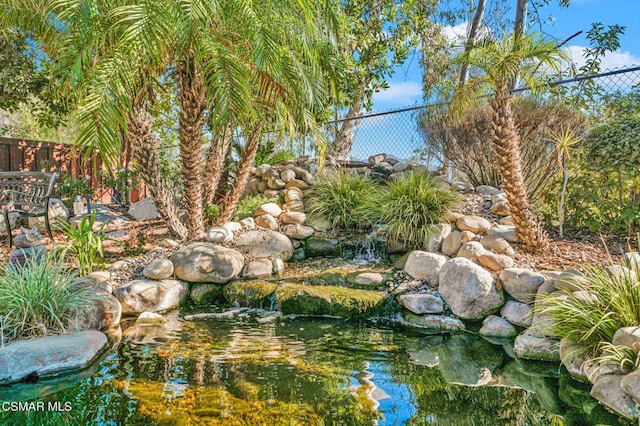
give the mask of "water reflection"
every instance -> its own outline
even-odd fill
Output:
[[[426,425],[526,425],[563,424],[614,424],[615,419],[602,411],[586,393],[565,377],[558,378],[558,367],[553,365],[524,363],[509,356],[503,349],[505,342],[491,342],[470,334],[436,335],[428,336],[395,330],[387,326],[325,319],[282,319],[260,324],[252,313],[239,318],[185,321],[174,316],[165,324],[157,326],[131,326],[124,330],[121,346],[84,375],[60,381],[59,388],[53,382],[0,388],[5,396],[12,394],[19,399],[38,399],[42,401],[72,401],[72,413],[3,413],[0,418],[9,424],[158,425],[241,425],[247,424],[292,425]]]

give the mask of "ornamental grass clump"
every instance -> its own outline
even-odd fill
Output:
[[[364,228],[371,225],[372,219],[370,208],[371,200],[377,197],[382,189],[380,185],[363,175],[343,169],[327,172],[319,176],[308,196],[310,200],[308,214],[325,217],[335,225],[345,229]]]
[[[368,209],[374,217],[385,223],[389,237],[404,243],[406,247],[420,248],[425,247],[429,238],[433,232],[435,224],[446,222],[445,216],[461,201],[459,195],[452,190],[443,187],[428,174],[411,172],[390,182],[387,189],[371,200]]]
[[[96,213],[92,212],[91,214],[85,215],[75,227],[68,223],[60,220],[57,224],[58,229],[66,234],[70,241],[64,248],[64,252],[70,253],[77,263],[80,275],[86,275],[105,265],[103,247],[103,242],[106,236],[106,221],[99,226],[96,225]]]
[[[65,332],[70,319],[80,310],[90,303],[88,289],[79,286],[79,279],[75,272],[65,267],[61,256],[51,254],[41,260],[31,257],[23,265],[4,262],[0,265],[0,335],[2,345],[12,340],[44,336]]]
[[[585,347],[595,355],[600,355],[612,341],[615,333],[621,328],[640,325],[640,269],[627,267],[616,270],[612,268],[598,267],[587,268],[585,275],[565,280],[577,291],[546,294],[535,307],[536,314],[549,315],[555,319],[551,332],[558,338],[566,338]]]

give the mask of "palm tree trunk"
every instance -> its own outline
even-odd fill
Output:
[[[262,124],[257,124],[252,131],[245,145],[236,173],[234,184],[231,191],[227,196],[223,202],[220,214],[215,222],[217,226],[230,220],[237,205],[246,187],[250,173],[254,163],[262,133],[261,134]]]
[[[358,100],[351,105],[339,131],[337,133],[333,144],[329,148],[329,154],[340,159],[346,159],[352,147],[355,136],[355,131],[359,122],[358,118],[362,116],[362,101]]]
[[[200,75],[192,69],[193,64],[186,61],[179,65],[178,78],[180,110],[178,134],[182,169],[182,177],[184,192],[184,201],[187,217],[188,239],[198,238],[204,235],[203,188],[202,184],[203,166],[203,155],[202,151],[203,139],[203,133],[205,122],[205,90]]]
[[[206,160],[203,179],[203,194],[206,206],[214,203],[216,190],[221,179],[225,160],[231,147],[232,135],[233,137],[231,126],[227,126],[222,135],[219,134],[212,138],[211,145]]]
[[[520,154],[520,143],[518,134],[515,127],[510,102],[510,95],[507,88],[503,87],[497,91],[491,103],[493,111],[493,130],[492,141],[496,156],[498,168],[506,196],[510,206],[513,220],[518,236],[526,251],[534,251],[545,248],[548,243],[547,236],[531,210],[528,199],[526,187],[523,178]]]
[[[137,170],[154,201],[159,214],[164,220],[170,231],[179,239],[184,240],[187,236],[187,229],[180,220],[177,206],[160,173],[160,163],[157,151],[157,140],[152,131],[151,118],[147,110],[139,106],[130,117],[127,126],[133,156],[137,163]]]

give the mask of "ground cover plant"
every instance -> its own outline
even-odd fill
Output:
[[[428,174],[411,172],[389,182],[386,188],[370,198],[365,209],[372,216],[385,225],[389,236],[404,243],[408,247],[421,248],[425,247],[435,224],[446,222],[446,214],[456,207],[460,199],[457,193],[452,190],[443,187]]]
[[[2,343],[4,344],[12,340],[43,336],[61,333],[67,330],[69,320],[81,309],[88,305],[90,301],[86,288],[77,285],[79,280],[75,272],[64,265],[63,257],[58,254],[50,254],[45,258],[40,260],[33,256],[22,265],[15,263],[1,262],[0,267],[0,322]]]
[[[328,171],[318,176],[309,196],[309,214],[327,217],[334,225],[345,229],[364,228],[370,225],[372,221],[370,202],[382,190],[380,185],[363,175],[343,169]]]

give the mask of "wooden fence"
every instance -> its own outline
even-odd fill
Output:
[[[42,171],[64,173],[73,178],[86,178],[93,191],[95,201],[108,204],[111,200],[110,192],[103,184],[100,171],[104,170],[104,164],[99,154],[91,154],[87,160],[83,159],[82,153],[75,149],[71,145],[33,140],[0,137],[0,171]],[[132,193],[132,203],[146,197],[146,190],[137,190]]]

